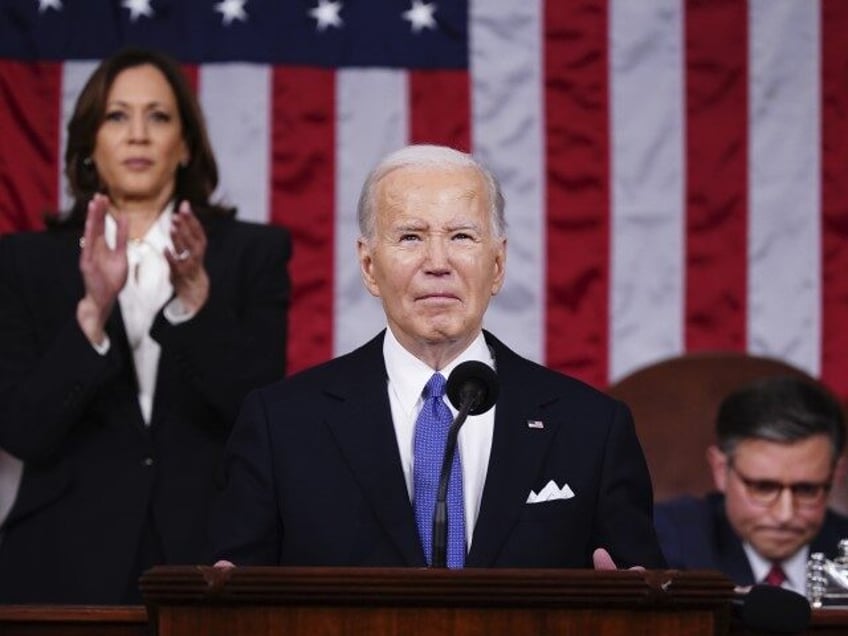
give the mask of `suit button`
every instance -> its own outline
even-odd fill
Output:
[[[153,465],[154,461],[152,457],[147,457],[142,460],[142,464],[146,467],[149,467]]]

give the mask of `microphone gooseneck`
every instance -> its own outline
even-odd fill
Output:
[[[433,544],[432,567],[446,567],[448,526],[447,519],[447,491],[459,430],[469,414],[478,415],[488,411],[496,402],[499,391],[497,375],[491,367],[479,361],[469,361],[459,364],[448,377],[445,391],[453,406],[459,411],[449,428],[438,485],[433,520]]]

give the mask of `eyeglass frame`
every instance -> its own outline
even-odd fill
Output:
[[[776,503],[785,490],[789,489],[792,496],[792,500],[798,505],[806,507],[814,507],[825,502],[829,493],[833,486],[832,482],[834,475],[833,471],[825,482],[817,482],[803,481],[791,483],[783,483],[775,480],[763,479],[753,479],[739,471],[732,461],[727,461],[727,469],[735,473],[743,485],[747,496],[754,503],[768,508]],[[805,488],[816,490],[808,499],[804,495],[798,496]],[[773,494],[765,495],[761,492],[759,496],[753,491],[757,488],[768,490],[773,490]]]

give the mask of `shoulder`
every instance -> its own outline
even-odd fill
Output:
[[[260,399],[267,404],[290,403],[302,401],[308,402],[316,400],[320,396],[342,399],[352,392],[363,391],[372,391],[380,386],[385,386],[386,378],[385,365],[382,355],[383,331],[371,340],[353,351],[298,372],[261,389],[257,393]]]
[[[549,368],[523,357],[508,347],[489,332],[484,332],[487,343],[494,354],[496,370],[502,385],[508,386],[510,391],[518,389],[536,394],[540,400],[548,399],[552,401],[566,400],[569,408],[589,410],[595,412],[630,411],[625,404],[594,387],[576,378]]]
[[[289,231],[285,228],[280,226],[239,220],[226,217],[212,217],[204,220],[204,226],[209,234],[223,237],[228,240],[244,242],[253,245],[289,245],[291,240]]]
[[[677,524],[699,523],[712,515],[715,507],[715,502],[710,499],[685,495],[655,504],[655,518],[659,521],[667,521]]]
[[[80,236],[78,232],[70,230],[45,230],[14,233],[0,236],[0,268],[7,274],[14,271],[35,272],[43,270],[53,270],[58,265],[78,259]]]

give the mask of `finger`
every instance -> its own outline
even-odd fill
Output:
[[[125,252],[129,238],[129,220],[123,215],[117,218],[117,226],[115,250],[117,252]]]
[[[593,565],[595,570],[613,570],[617,569],[615,563],[607,550],[603,548],[597,548],[593,553]]]
[[[187,240],[195,246],[199,247],[205,244],[205,234],[202,225],[192,210],[190,204],[184,200],[180,206],[179,215],[181,224],[185,229],[187,233]]]

